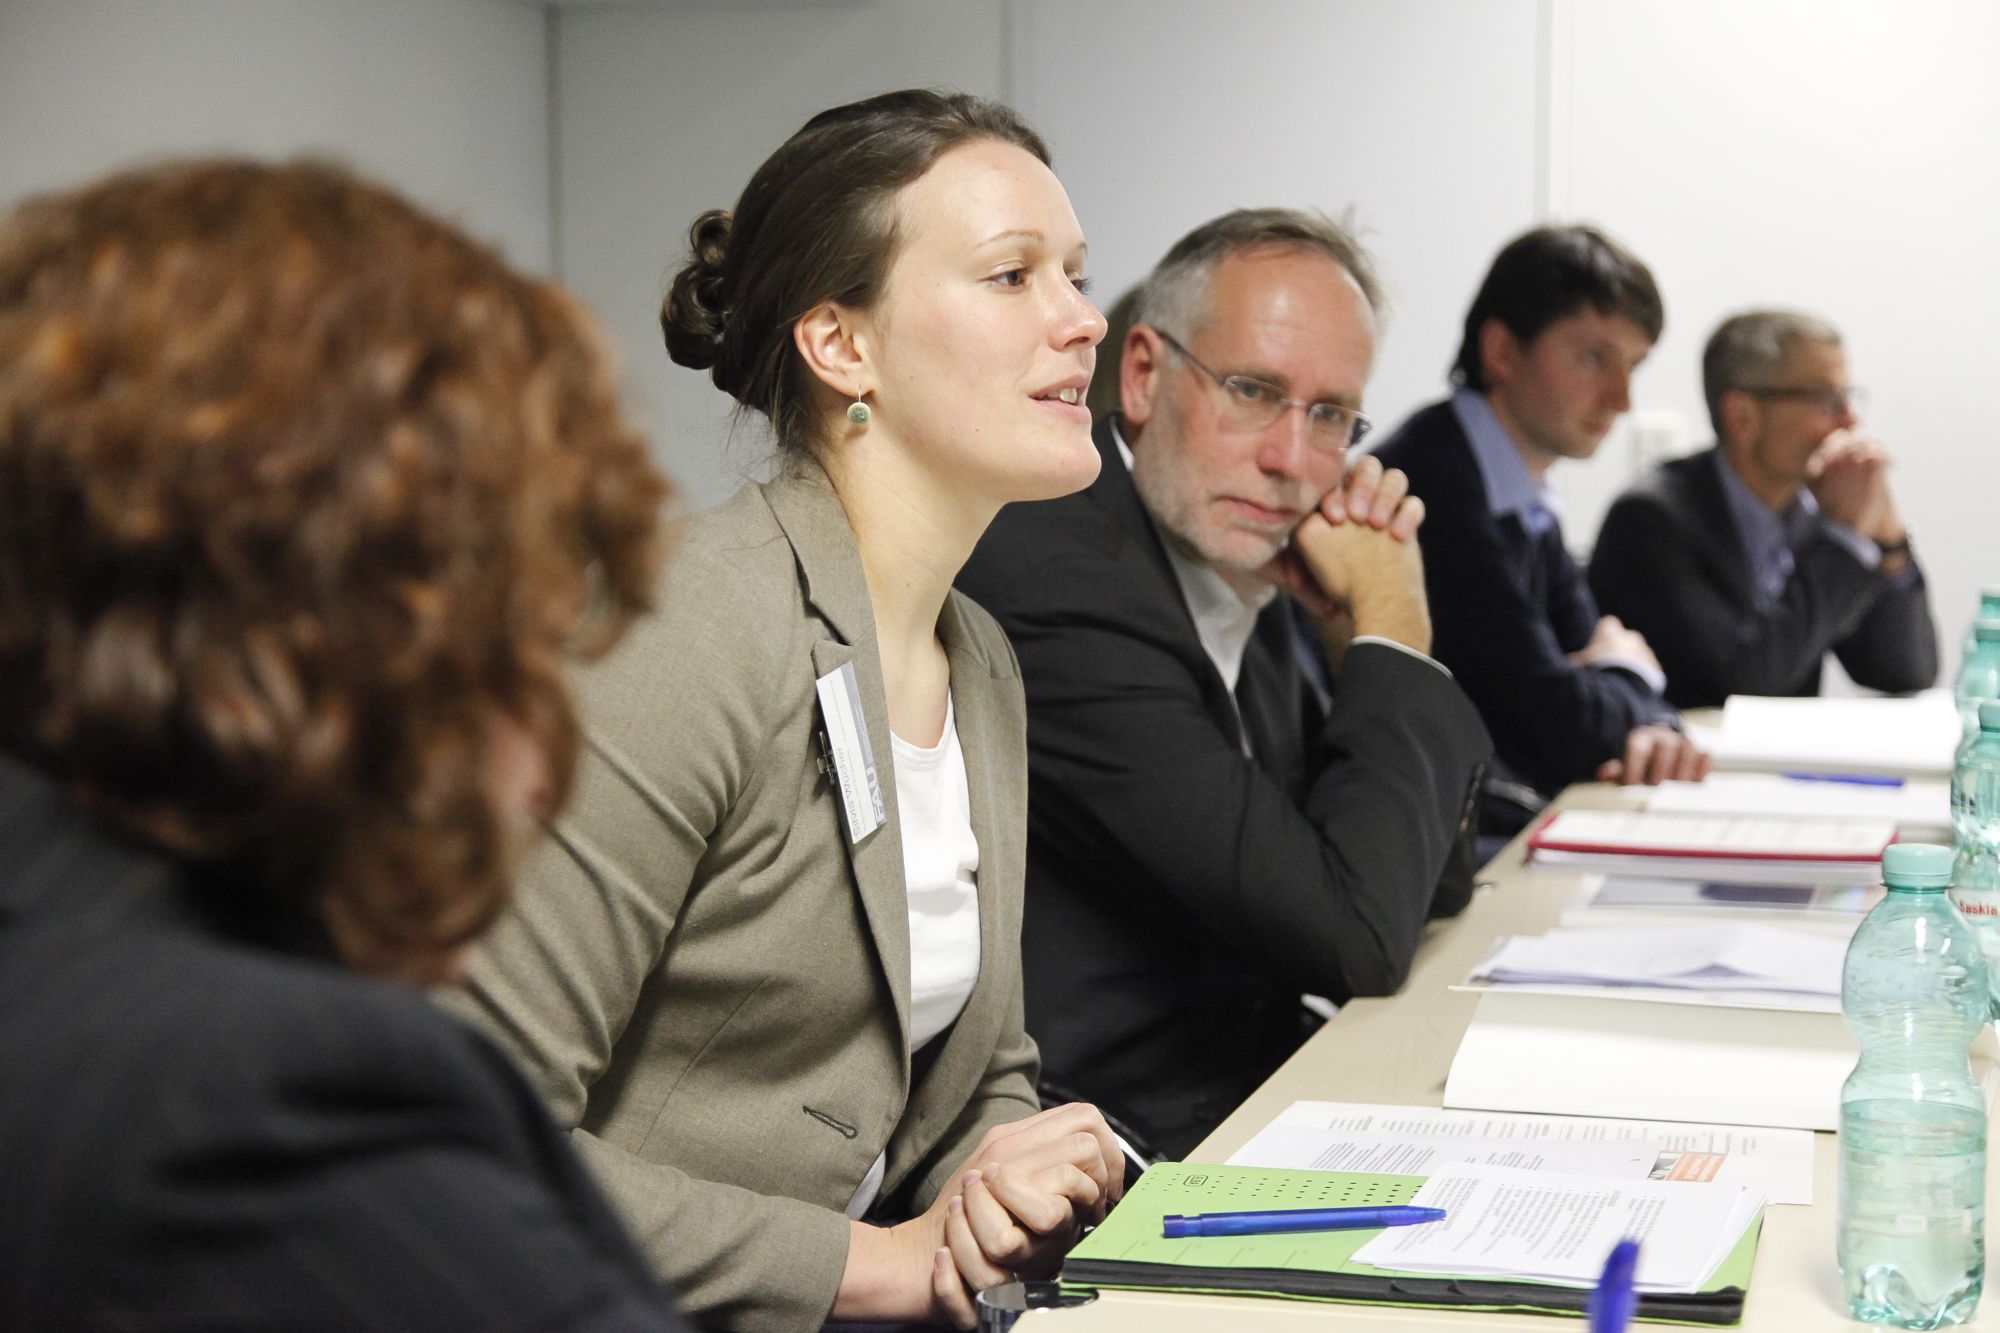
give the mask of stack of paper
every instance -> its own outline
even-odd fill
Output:
[[[1539,937],[1503,937],[1475,968],[1470,980],[1496,986],[1558,992],[1571,988],[1628,992],[1635,998],[1665,998],[1659,992],[1737,1002],[1762,999],[1810,1011],[1837,1012],[1846,942],[1842,939],[1754,924],[1644,929],[1554,929]]]
[[[1588,875],[1562,914],[1561,923],[1566,926],[1680,926],[1702,921],[1756,921],[1848,939],[1861,919],[1885,895],[1881,885],[1862,882],[1793,885]]]
[[[1294,1102],[1229,1159],[1231,1165],[1296,1169],[1401,1170],[1384,1162],[1409,1163],[1407,1174],[1428,1175],[1446,1160],[1457,1160],[1608,1176],[1633,1175],[1617,1155],[1621,1151],[1650,1161],[1638,1176],[1655,1180],[1712,1181],[1750,1186],[1774,1203],[1807,1205],[1813,1202],[1813,1135],[1808,1131],[1654,1121],[1454,1110],[1441,1108],[1302,1100]],[[1375,1145],[1397,1142],[1406,1156],[1392,1160]],[[1449,1144],[1464,1146],[1453,1158]]]
[[[1468,1163],[1591,1176],[1642,1179],[1651,1177],[1663,1152],[1660,1145],[1643,1139],[1606,1142],[1541,1142],[1503,1137],[1491,1138],[1457,1135],[1351,1132],[1334,1132],[1309,1126],[1272,1123],[1229,1159],[1230,1164],[1428,1176],[1448,1166]]]
[[[1702,782],[1669,781],[1649,790],[1645,807],[1653,812],[1693,814],[1886,820],[1898,825],[1903,838],[1950,837],[1949,781],[1932,778],[1837,778],[1750,772],[1713,773]]]
[[[1765,883],[1815,883],[1846,876],[1872,881],[1877,878],[1882,851],[1897,838],[1897,828],[1891,821],[1715,816],[1670,813],[1563,810],[1546,821],[1529,839],[1530,863],[1539,867],[1696,879],[1730,878]]]
[[[1452,1061],[1443,1100],[1449,1107],[1830,1130],[1838,1128],[1839,1091],[1859,1055],[1852,1036],[1839,1014],[1768,1008],[1724,1009],[1618,998],[1487,989]]]
[[[1951,695],[1939,689],[1907,699],[1863,698],[1778,698],[1735,696],[1726,701],[1719,729],[1689,729],[1713,755],[1717,768],[1773,772],[1807,771],[1829,773],[1948,776],[1962,725]]]
[[[1412,1205],[1447,1209],[1448,1216],[1440,1222],[1386,1229],[1354,1253],[1356,1262],[1387,1271],[1524,1278],[1561,1285],[1592,1286],[1610,1250],[1625,1236],[1643,1240],[1634,1289],[1652,1293],[1689,1294],[1700,1290],[1736,1246],[1763,1206],[1756,1190],[1728,1184],[1676,1184],[1548,1174],[1464,1163],[1435,1172],[1412,1198]]]
[[[1627,1233],[1644,1236],[1644,1250],[1660,1256],[1640,1273],[1638,1318],[1709,1324],[1736,1324],[1753,1270],[1759,1228],[1739,1210],[1756,1193],[1738,1186],[1595,1178],[1470,1165],[1444,1168],[1430,1180],[1399,1174],[1288,1170],[1163,1161],[1142,1175],[1108,1216],[1065,1260],[1062,1280],[1090,1286],[1226,1292],[1383,1304],[1581,1313],[1611,1241]],[[1422,1197],[1425,1189],[1452,1193],[1450,1233],[1440,1244],[1462,1244],[1466,1268],[1449,1272],[1424,1254],[1362,1263],[1358,1253],[1390,1233],[1424,1228],[1168,1238],[1163,1235],[1164,1216],[1261,1210],[1402,1205]],[[1697,1268],[1712,1269],[1703,1280],[1686,1285]],[[1719,1267],[1710,1255],[1733,1241]],[[1495,1258],[1505,1246],[1512,1268]]]

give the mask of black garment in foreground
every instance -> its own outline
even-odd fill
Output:
[[[324,939],[303,916],[250,918],[238,896],[126,842],[67,802],[38,774],[0,757],[0,1110],[0,1329],[93,1330],[685,1330],[638,1254],[523,1081],[496,1050],[413,990],[353,975],[325,954]]]

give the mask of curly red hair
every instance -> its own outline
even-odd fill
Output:
[[[0,228],[0,750],[53,776],[83,802],[176,856],[226,869],[259,894],[295,894],[324,920],[344,961],[367,972],[433,981],[506,904],[513,867],[511,827],[488,772],[503,719],[534,737],[554,803],[567,794],[579,731],[561,667],[573,651],[602,651],[647,602],[659,554],[659,511],[670,490],[618,409],[611,360],[587,316],[557,287],[515,274],[495,254],[386,191],[329,164],[202,161],[140,170],[19,206]]]

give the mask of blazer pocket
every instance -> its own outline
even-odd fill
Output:
[[[810,1105],[803,1105],[802,1110],[813,1119],[833,1129],[849,1140],[858,1137],[858,1127]]]

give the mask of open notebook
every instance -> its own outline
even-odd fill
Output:
[[[1061,1274],[1065,1284],[1232,1294],[1397,1305],[1575,1313],[1584,1310],[1590,1292],[1584,1288],[1515,1279],[1387,1272],[1355,1261],[1356,1252],[1383,1233],[1377,1229],[1214,1239],[1164,1239],[1160,1222],[1168,1214],[1314,1207],[1384,1206],[1409,1203],[1425,1182],[1414,1176],[1161,1163],[1147,1172],[1098,1228],[1072,1251]],[[1641,1320],[1705,1325],[1740,1323],[1761,1223],[1753,1222],[1699,1291],[1688,1294],[1641,1294],[1637,1312]]]

